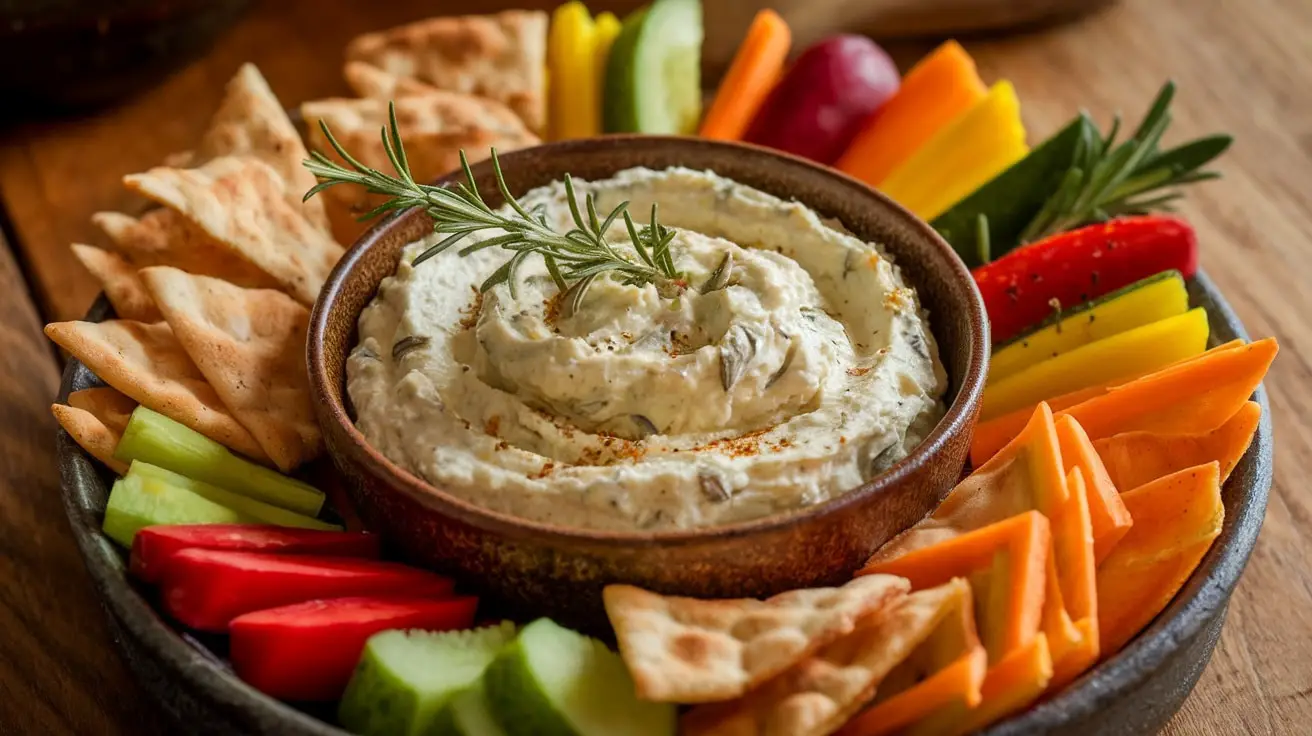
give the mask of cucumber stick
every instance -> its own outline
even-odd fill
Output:
[[[608,134],[621,132],[687,135],[694,133],[700,120],[702,95],[700,73],[701,46],[703,38],[702,10],[700,0],[655,0],[647,7],[636,11],[624,20],[620,34],[611,46],[606,69],[603,113],[603,128]]]
[[[639,701],[627,669],[620,657],[598,641],[561,627],[548,619],[538,619],[524,628],[517,639],[503,649],[484,674],[484,683],[490,707],[509,736],[672,736],[676,728],[675,706]]]
[[[438,734],[452,734],[458,736],[508,736],[488,704],[481,679],[470,686],[451,697],[443,707],[435,720],[435,727],[432,732]]]
[[[256,522],[280,526],[319,530],[342,531],[341,526],[328,523],[247,497],[204,482],[195,480],[166,469],[137,460],[131,463],[126,477],[151,478],[191,492],[206,499],[231,509]]]
[[[347,729],[364,736],[402,736],[438,733],[436,718],[453,696],[477,682],[499,651],[514,635],[514,625],[505,621],[499,626],[463,631],[439,632],[405,631],[384,631],[370,638],[339,706],[339,719]]]
[[[252,519],[185,489],[154,478],[146,478],[139,476],[118,479],[112,487],[106,507],[102,529],[115,542],[130,548],[136,533],[144,527],[167,524],[251,523]]]
[[[317,516],[325,499],[323,493],[309,485],[234,455],[225,447],[190,428],[139,405],[133,412],[115,452],[115,457],[126,463],[138,460],[307,516]]]

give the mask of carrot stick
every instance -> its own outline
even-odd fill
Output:
[[[1205,432],[1217,428],[1238,411],[1261,382],[1278,351],[1275,338],[1267,338],[1236,349],[1205,353],[1197,358],[1119,386],[1104,395],[1074,406],[1062,412],[1075,418],[1093,441],[1129,431],[1151,431],[1167,433]]]
[[[877,561],[893,558],[940,542],[951,537],[976,530],[1030,510],[1049,515],[1067,500],[1067,492],[1061,450],[1052,415],[1045,405],[1040,405],[1023,431],[1005,448],[959,483],[931,514],[881,547],[870,560]]]
[[[1053,520],[1053,550],[1043,628],[1049,643],[1053,664],[1053,676],[1048,686],[1050,692],[1058,691],[1097,661],[1099,650],[1096,611],[1096,569],[1093,534],[1089,514],[1089,498],[1080,468],[1071,469],[1067,482],[1071,497]]]
[[[907,736],[961,736],[972,733],[1033,703],[1043,692],[1054,672],[1049,648],[1045,635],[1039,634],[1025,647],[1016,650],[987,670],[981,689],[981,703],[973,709],[966,709],[959,706],[944,708],[906,730]]]
[[[1009,443],[1026,425],[1038,404],[1035,404],[977,424],[972,440],[971,453],[972,464],[978,467]],[[1113,388],[1144,377],[1140,375],[1120,380],[1115,383],[1083,389],[1046,400],[1052,410],[1059,413],[1071,407],[1107,393]],[[1194,356],[1160,369],[1164,371],[1225,351],[1236,349],[1247,344],[1240,340],[1236,340],[1213,348],[1199,356]]]
[[[978,646],[913,687],[899,693],[867,710],[839,731],[839,736],[882,736],[893,733],[938,711],[956,704],[968,709],[978,706],[982,699],[981,688],[987,669],[987,654],[983,648]]]
[[[869,562],[858,574],[892,574],[908,578],[914,591],[934,587],[957,577],[968,577],[979,602],[981,638],[994,663],[1012,651],[1028,644],[1038,632],[1045,590],[1045,567],[1051,541],[1048,519],[1037,511],[1030,511],[889,560]]]
[[[1186,434],[1165,434],[1146,432],[1128,432],[1099,440],[1094,446],[1118,488],[1129,490],[1185,468],[1217,460],[1220,465],[1220,479],[1223,484],[1250,445],[1260,419],[1261,407],[1256,402],[1248,401],[1234,415],[1218,428],[1209,432]]]
[[[791,33],[785,21],[773,10],[763,9],[757,13],[723,80],[699,131],[701,137],[734,141],[741,139],[759,109],[781,76],[791,43]]]
[[[886,177],[944,127],[983,99],[988,91],[977,72],[973,59],[956,41],[947,41],[917,63],[904,78],[898,92],[886,102],[854,140],[835,166],[840,170],[873,186],[879,186]]]
[[[1097,570],[1098,622],[1102,657],[1110,656],[1121,648],[1164,609],[1189,577],[1220,532],[1224,519],[1224,508],[1221,502],[1219,464],[1212,462],[1174,473],[1123,494],[1123,498],[1135,522],[1131,530]]]
[[[1079,469],[1087,489],[1087,506],[1091,524],[1094,560],[1102,561],[1131,527],[1132,520],[1112,480],[1084,430],[1072,417],[1063,415],[1057,418],[1055,424],[1065,470]]]

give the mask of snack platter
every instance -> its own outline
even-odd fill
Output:
[[[1198,263],[1199,241],[1187,221],[1164,213],[1231,143],[1226,134],[1165,146],[1174,86],[1168,82],[1126,139],[1082,113],[1043,140],[1024,129],[1011,83],[983,84],[966,50],[949,40],[902,75],[878,45],[857,35],[825,38],[788,63],[790,30],[771,10],[758,14],[706,112],[696,65],[702,34],[697,0],[657,0],[623,20],[570,1],[551,14],[521,11],[423,21],[352,40],[343,74],[359,97],[307,102],[289,113],[252,64],[241,67],[198,145],[122,182],[154,203],[140,215],[96,214],[113,247],[71,246],[105,290],[84,321],[48,324],[45,334],[71,354],[56,401],[62,486],[74,532],[131,670],[187,732],[632,736],[1155,733],[1183,703],[1208,661],[1262,522],[1272,477],[1271,416],[1261,381],[1279,349],[1273,338],[1252,340]]]

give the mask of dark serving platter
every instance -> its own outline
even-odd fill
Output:
[[[1249,558],[1261,527],[1272,479],[1273,437],[1266,392],[1260,386],[1254,397],[1262,405],[1262,417],[1254,441],[1222,490],[1226,516],[1221,534],[1192,577],[1163,613],[1119,653],[1097,666],[1058,695],[985,731],[986,736],[1013,736],[1037,734],[1155,734],[1182,705],[1210,659],[1220,633],[1231,594]],[[147,593],[126,576],[126,555],[100,531],[109,486],[107,474],[60,429],[57,438],[63,497],[73,532],[108,615],[112,636],[134,675],[184,733],[199,734],[341,735],[345,732],[320,718],[331,718],[330,707],[300,709],[264,696],[235,677],[227,666],[221,638],[197,638],[178,629],[157,613]],[[1237,317],[1208,277],[1200,273],[1190,285],[1191,304],[1207,308],[1213,345],[1248,337]],[[58,401],[64,402],[70,392],[100,383],[83,364],[70,360],[63,374]],[[97,322],[113,315],[103,296],[91,309],[86,319]]]

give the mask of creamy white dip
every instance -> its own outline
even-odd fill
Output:
[[[746,520],[830,499],[855,488],[907,454],[941,418],[946,377],[917,295],[879,246],[863,242],[798,203],[785,201],[708,172],[677,168],[662,171],[632,168],[604,181],[574,184],[580,197],[593,192],[603,213],[627,199],[636,220],[658,201],[662,223],[677,230],[671,253],[692,287],[675,299],[663,298],[652,285],[634,286],[598,278],[576,312],[563,316],[557,288],[536,256],[523,263],[513,296],[505,283],[480,296],[477,286],[507,260],[508,251],[491,247],[463,258],[453,249],[415,267],[409,261],[441,238],[433,235],[407,247],[395,276],[387,278],[359,321],[360,341],[347,362],[348,388],[361,432],[387,457],[450,492],[489,509],[562,526],[618,530],[688,528]],[[527,207],[545,204],[548,220],[563,233],[572,226],[562,184],[533,190],[519,200]],[[728,254],[731,264],[729,285],[704,292],[700,289]],[[607,234],[614,247],[631,254],[627,230],[619,223]]]

